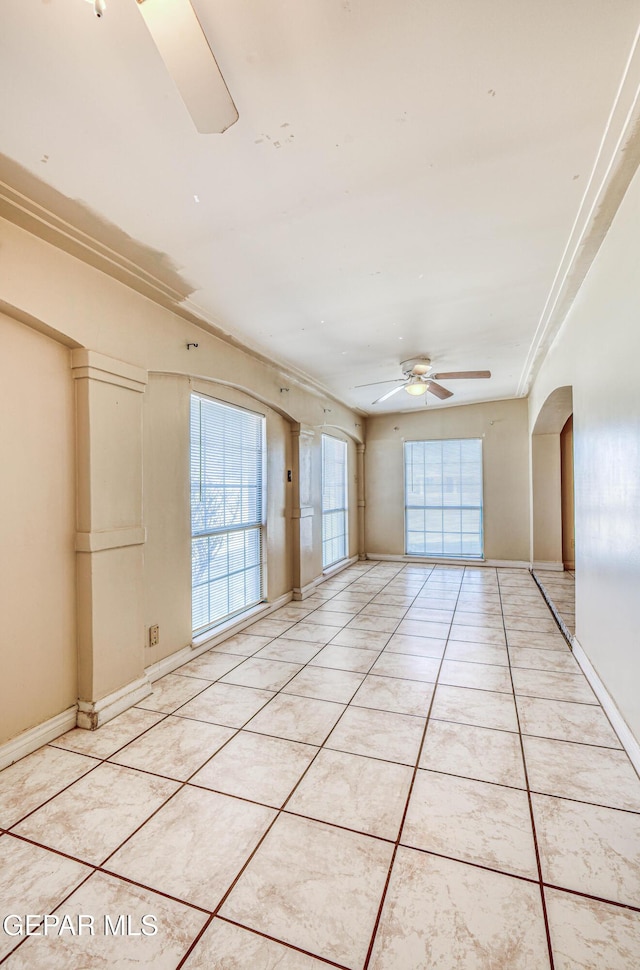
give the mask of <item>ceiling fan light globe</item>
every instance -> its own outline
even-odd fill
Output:
[[[427,390],[427,384],[421,381],[409,383],[405,387],[405,391],[409,394],[413,396],[419,396],[425,394]]]

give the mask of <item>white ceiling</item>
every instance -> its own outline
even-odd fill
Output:
[[[343,400],[372,413],[425,406],[402,393],[373,408],[370,403],[392,385],[356,391],[354,385],[400,377],[399,361],[425,352],[433,359],[436,371],[491,369],[492,380],[450,382],[455,404],[515,396],[532,341],[581,203],[640,19],[639,0],[271,0],[192,0],[241,116],[223,135],[198,135],[141,19],[135,0],[110,0],[101,21],[84,0],[3,0],[0,33],[0,87],[3,93],[1,151],[67,200],[76,200],[103,220],[105,240],[112,225],[164,258],[155,267],[177,270],[185,284],[185,307],[274,359],[302,370]]]

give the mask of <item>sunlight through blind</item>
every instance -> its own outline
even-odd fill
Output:
[[[260,602],[263,597],[263,495],[264,419],[261,415],[192,394],[191,401],[191,510],[192,532],[192,623],[194,633],[202,632]]]
[[[410,441],[405,443],[405,501],[406,555],[454,558],[483,558],[483,494],[482,439],[463,439],[435,441]]]
[[[323,569],[347,557],[347,446],[345,442],[327,435],[322,435],[322,535]]]

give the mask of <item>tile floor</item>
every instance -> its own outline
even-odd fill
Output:
[[[561,572],[536,569],[535,576],[556,617],[568,640],[575,636],[575,572],[571,570]]]
[[[93,733],[73,730],[0,773],[0,897],[2,914],[54,914],[77,930],[77,915],[94,916],[94,934],[49,931],[25,937],[0,931],[0,962],[8,969],[84,970],[148,967],[158,970],[319,970],[330,967],[358,970],[629,970],[640,967],[640,782],[531,577],[525,570],[362,563],[327,581],[305,602],[291,603],[163,678],[144,702]],[[144,917],[155,916],[156,935],[142,934]],[[117,931],[105,934],[105,914]]]

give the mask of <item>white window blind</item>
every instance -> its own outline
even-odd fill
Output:
[[[347,557],[347,446],[345,442],[328,435],[322,435],[322,535],[323,569]]]
[[[483,494],[482,439],[463,439],[435,441],[411,441],[405,443],[405,501],[406,551],[407,555],[454,558],[483,558]]]
[[[263,501],[264,419],[261,415],[192,394],[191,401],[191,510],[192,532],[192,623],[194,633],[199,633],[260,602],[263,597]]]

